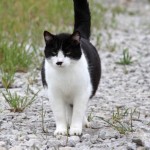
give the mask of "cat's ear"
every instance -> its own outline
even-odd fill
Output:
[[[80,32],[76,31],[72,34],[72,40],[77,44],[81,43],[80,42],[81,37]]]
[[[44,31],[43,36],[44,34],[44,38],[46,43],[50,43],[54,38],[54,35],[48,32],[49,31]]]

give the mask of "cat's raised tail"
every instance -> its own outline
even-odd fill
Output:
[[[74,31],[79,31],[81,35],[81,37],[85,38],[85,39],[89,40],[90,36],[90,35],[91,19],[89,7],[88,1],[86,0],[73,0],[74,2]]]

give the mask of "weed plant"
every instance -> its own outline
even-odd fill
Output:
[[[3,87],[6,89],[10,88],[12,85],[14,81],[14,72],[8,72],[10,73],[2,71],[1,79]]]
[[[133,63],[132,58],[133,57],[129,54],[129,50],[127,48],[123,50],[123,58],[120,59],[120,61],[116,62],[117,64],[122,65],[129,65]]]
[[[111,118],[107,120],[102,117],[97,117],[99,118],[105,122],[107,123],[121,134],[126,134],[128,132],[132,132],[134,131],[133,126],[133,122],[135,118],[139,119],[140,115],[140,112],[136,110],[136,107],[135,109],[131,109],[127,108],[128,109],[122,109],[118,107],[117,106],[116,111],[114,111]]]
[[[8,72],[8,73],[13,71],[22,72],[26,72],[32,61],[33,57],[33,53],[32,51],[31,53],[29,49],[26,49],[26,47],[24,43],[16,44],[18,43],[10,43],[12,44],[5,43],[1,43],[0,46],[0,52],[2,56],[1,60],[0,61],[1,64],[0,67],[3,71]]]
[[[38,93],[38,92],[31,95],[29,92],[30,88],[29,90],[29,85],[26,92],[25,91],[25,96],[21,96],[16,93],[13,94],[8,90],[6,88],[5,92],[2,92],[2,95],[7,103],[8,103],[10,107],[10,111],[13,112],[23,112],[24,110],[25,109],[31,105],[36,99],[36,97]]]

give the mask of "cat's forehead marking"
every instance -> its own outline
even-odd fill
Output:
[[[63,58],[64,56],[63,52],[61,51],[63,50],[59,50],[58,55],[59,58]]]

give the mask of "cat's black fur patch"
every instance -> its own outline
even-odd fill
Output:
[[[89,39],[90,37],[90,32],[91,22],[91,18],[90,14],[89,5],[87,1],[88,0],[73,0],[74,2],[74,13],[75,11],[74,20],[74,31],[78,31],[80,32],[82,37],[86,39]]]
[[[99,56],[97,51],[95,47],[87,40],[83,38],[81,40],[81,46],[86,57],[88,63],[89,71],[91,79],[92,87],[93,85],[93,90],[90,98],[92,98],[94,95],[96,91],[97,90],[101,75],[101,64]]]
[[[63,33],[61,34],[56,35],[52,37],[51,37],[50,41],[47,42],[45,48],[45,57],[48,58],[49,58],[56,55],[57,56],[59,50],[63,50],[62,51],[64,55],[64,56],[69,57],[72,59],[76,60],[80,59],[82,52],[81,54],[80,43],[74,39],[73,38],[74,34],[67,34]]]

